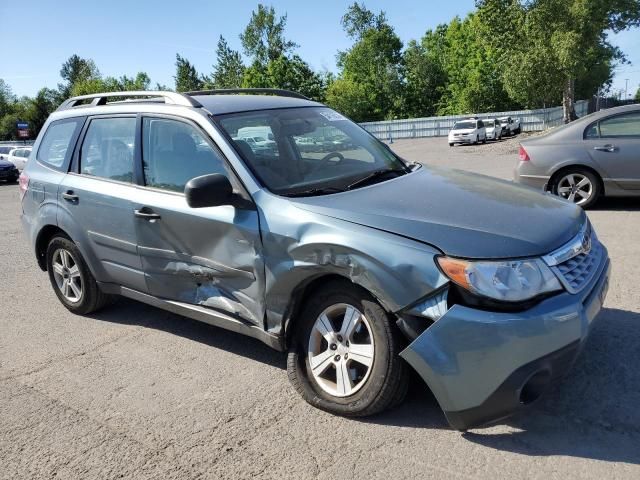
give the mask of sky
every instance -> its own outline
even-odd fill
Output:
[[[242,0],[229,1],[199,0],[182,1],[147,0],[32,0],[26,1],[0,0],[0,77],[6,81],[17,95],[33,95],[44,86],[53,88],[61,81],[59,74],[62,63],[74,53],[94,60],[103,76],[135,75],[140,70],[150,75],[152,82],[173,86],[176,52],[188,58],[201,73],[210,74],[215,60],[215,49],[219,35],[223,35],[234,49],[241,50],[239,35],[246,25],[258,2]],[[297,52],[316,69],[336,71],[335,60],[336,51],[348,48],[351,43],[342,30],[340,20],[350,2],[342,1],[275,0],[270,3],[278,14],[288,14],[286,36],[300,45]],[[450,21],[455,15],[464,16],[474,9],[474,0],[365,0],[366,6],[373,11],[385,10],[390,23],[404,42],[422,37],[426,30]],[[632,64],[618,66],[614,80],[614,90],[625,89],[625,79],[629,79],[628,92],[633,95],[640,86],[640,28],[611,36],[611,40],[625,52]]]

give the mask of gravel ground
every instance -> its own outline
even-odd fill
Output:
[[[461,433],[451,430],[424,384],[414,381],[407,401],[399,408],[368,419],[350,420],[326,414],[303,403],[287,382],[284,356],[253,340],[127,300],[89,318],[72,315],[58,302],[26,243],[20,226],[17,185],[0,185],[0,290],[3,294],[0,318],[0,479],[82,478],[86,479],[143,478],[398,478],[640,478],[640,296],[633,279],[640,268],[640,200],[605,201],[589,214],[615,265],[606,306],[571,374],[528,412],[492,427]],[[407,158],[510,178],[518,139],[488,145],[449,148],[444,138],[397,142],[392,146]]]

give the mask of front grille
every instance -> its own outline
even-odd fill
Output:
[[[566,261],[557,265],[555,268],[561,280],[569,292],[574,293],[578,293],[586,286],[596,273],[602,258],[603,250],[602,246],[595,236],[593,236],[591,249],[585,253],[581,253]]]

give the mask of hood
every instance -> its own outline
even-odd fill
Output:
[[[0,159],[0,167],[6,167],[10,166],[13,167],[14,165],[13,163],[5,159]]]
[[[412,173],[390,180],[347,192],[321,196],[291,199],[292,203],[302,209],[393,233],[432,245],[451,256],[471,258],[506,258],[529,257],[544,255],[566,243],[577,233],[585,220],[585,213],[574,204],[520,185],[490,177],[453,170],[422,167]]]

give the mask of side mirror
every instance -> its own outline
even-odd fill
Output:
[[[187,203],[192,208],[200,208],[227,205],[232,203],[233,188],[229,180],[226,176],[219,174],[210,174],[197,177],[190,180],[186,185],[184,191]]]

